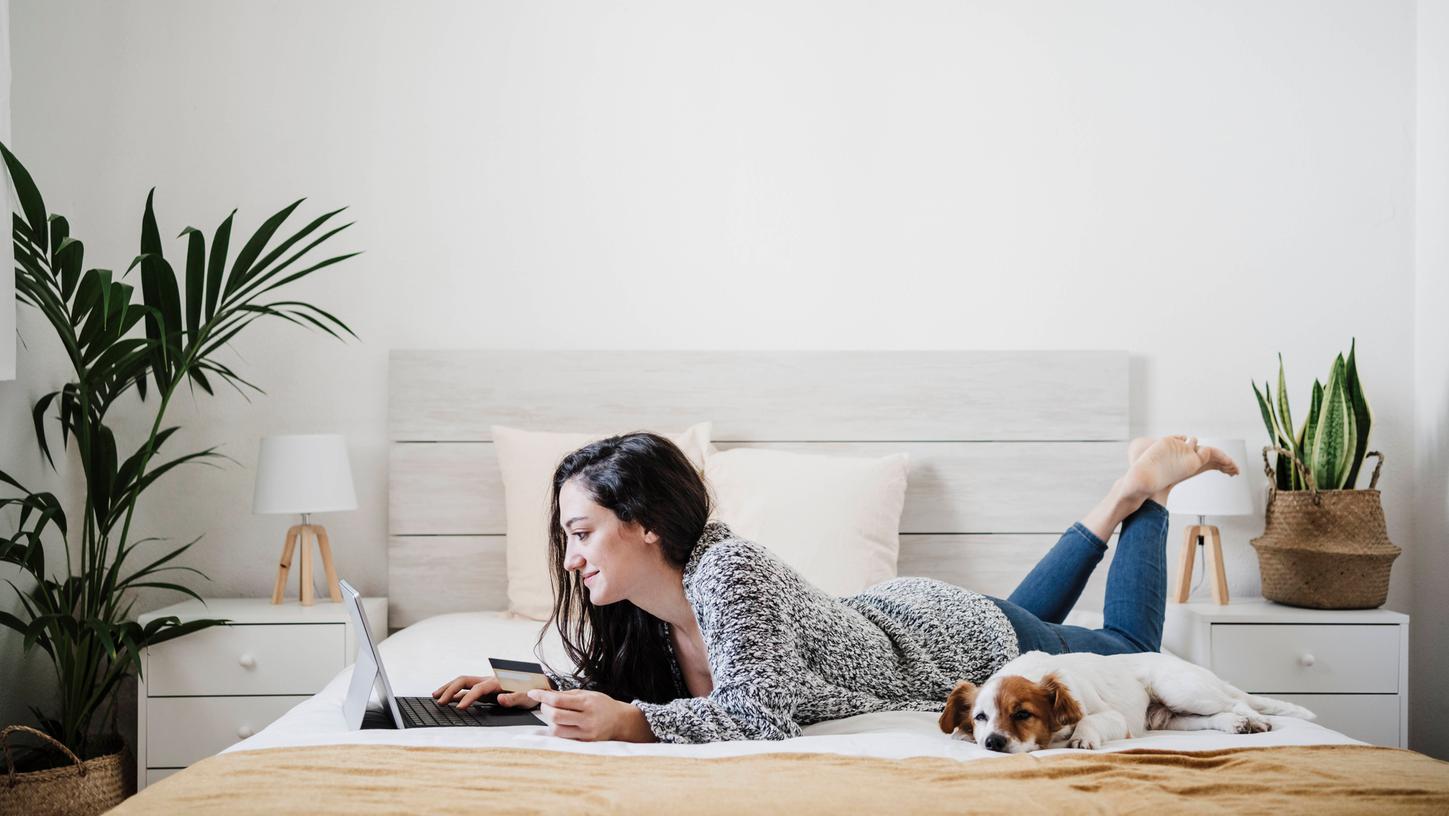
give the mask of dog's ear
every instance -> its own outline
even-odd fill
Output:
[[[1043,677],[1039,684],[1045,694],[1050,707],[1050,725],[1053,732],[1060,728],[1078,723],[1084,717],[1084,713],[1066,685],[1056,673],[1049,673]]]
[[[969,737],[972,733],[971,709],[978,690],[976,685],[968,681],[962,681],[956,685],[948,697],[945,708],[939,720],[939,727],[945,734],[952,734],[959,726]]]

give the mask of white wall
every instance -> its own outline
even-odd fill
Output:
[[[0,241],[0,280],[0,381],[14,379],[16,370],[16,312],[14,276],[9,272],[13,265],[13,244],[8,240]],[[0,140],[8,144],[11,137],[10,122],[11,77],[9,23],[9,0],[0,0]],[[11,223],[10,206],[12,195],[8,173],[0,173],[0,223],[7,224]]]
[[[122,268],[136,250],[141,204],[153,184],[164,235],[191,223],[209,230],[234,206],[247,226],[303,193],[311,212],[346,203],[359,224],[342,246],[367,254],[292,293],[348,319],[363,341],[346,345],[284,325],[262,325],[235,343],[232,363],[270,393],[249,403],[232,394],[180,400],[176,452],[216,443],[242,466],[193,472],[156,488],[138,522],[140,535],[205,536],[192,562],[213,576],[205,593],[266,593],[287,519],[249,514],[256,439],[267,433],[325,430],[349,435],[362,510],[328,517],[342,572],[367,593],[385,593],[386,352],[395,347],[632,348],[1125,348],[1133,353],[1133,433],[1187,432],[1267,441],[1248,382],[1274,375],[1281,350],[1297,405],[1353,335],[1378,421],[1372,443],[1388,455],[1381,484],[1392,538],[1403,545],[1389,606],[1410,609],[1413,548],[1415,6],[1408,2],[1003,2],[483,3],[62,3],[19,0],[14,4],[15,143],[54,208],[70,216],[92,262]],[[30,475],[41,472],[25,409],[65,376],[44,326],[27,310],[19,381],[0,385],[0,461]],[[1246,540],[1261,530],[1261,517],[1223,523],[1233,591],[1257,592],[1256,559]]]
[[[1412,590],[1414,619],[1411,634],[1411,699],[1416,701],[1410,735],[1419,749],[1441,757],[1449,756],[1449,703],[1442,678],[1449,675],[1449,593],[1445,592],[1449,574],[1449,320],[1449,208],[1449,0],[1420,0],[1417,21],[1417,164],[1415,334],[1415,509],[1417,549]]]

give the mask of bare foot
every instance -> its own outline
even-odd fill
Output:
[[[1141,436],[1133,439],[1129,442],[1127,453],[1127,458],[1129,465],[1135,462],[1153,443],[1157,441],[1158,437]],[[1186,441],[1187,437],[1183,435],[1176,435],[1172,437],[1181,440]]]
[[[1239,472],[1235,463],[1221,450],[1209,447],[1199,447],[1196,437],[1164,436],[1143,447],[1139,443],[1141,438],[1134,440],[1129,446],[1129,457],[1136,453],[1123,480],[1124,487],[1131,493],[1148,496],[1160,504],[1165,504],[1171,486],[1208,470],[1219,470],[1233,477]]]
[[[1130,441],[1127,451],[1127,458],[1129,465],[1133,464],[1150,445],[1157,440],[1153,437],[1142,436],[1134,438]]]

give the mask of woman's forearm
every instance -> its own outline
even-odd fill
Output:
[[[647,718],[641,709],[634,705],[628,704],[629,713],[624,718],[622,733],[617,738],[624,741],[640,743],[649,743],[658,741],[656,736],[650,727]]]

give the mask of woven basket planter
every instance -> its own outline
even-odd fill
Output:
[[[1265,446],[1263,456],[1270,487],[1263,534],[1250,542],[1258,553],[1264,598],[1288,605],[1326,609],[1376,608],[1386,602],[1392,565],[1402,549],[1389,541],[1377,483],[1384,458],[1377,450],[1365,455],[1379,457],[1368,490],[1318,490],[1306,468],[1289,450]],[[1268,465],[1269,450],[1289,457],[1310,487],[1307,491],[1277,491],[1273,469]]]
[[[24,814],[28,816],[76,816],[102,813],[120,804],[127,796],[126,764],[124,760],[124,750],[83,761],[62,744],[42,732],[27,726],[11,725],[0,731],[0,743],[3,747],[8,777],[0,787],[0,814]],[[16,732],[24,732],[38,737],[58,748],[72,760],[73,764],[61,767],[22,773],[17,773],[11,760],[8,738]]]

